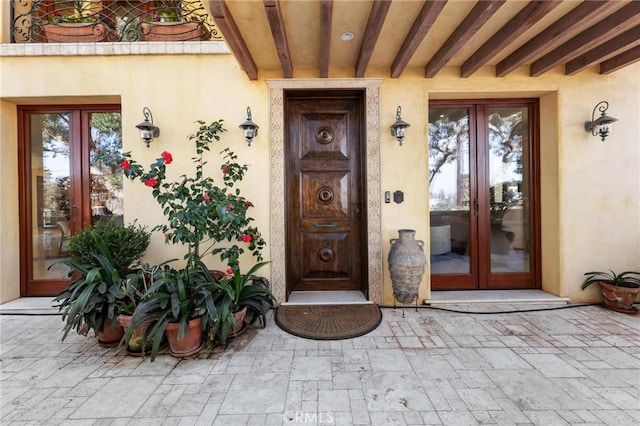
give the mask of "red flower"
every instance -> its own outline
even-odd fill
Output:
[[[130,163],[129,161],[125,159],[120,164],[120,165],[125,171],[130,170]]]
[[[91,150],[95,153],[99,153],[100,151],[101,150],[97,147],[95,147]]]
[[[242,241],[246,243],[250,242],[252,238],[251,235],[246,234],[242,236]]]
[[[233,270],[232,268],[228,268],[226,271],[226,272],[228,275],[232,275],[233,274]]]
[[[228,197],[230,198],[233,197],[233,193],[228,193],[227,196]]]
[[[144,182],[145,185],[151,187],[155,187],[158,183],[159,182],[155,179],[149,179]]]
[[[226,209],[228,212],[232,210],[233,208],[233,206],[229,205],[228,205]]]
[[[204,194],[203,195],[204,200],[209,201],[210,201],[210,199],[209,195],[206,193]]]
[[[223,166],[222,169],[221,168],[223,174],[226,174],[228,170],[228,167],[227,166]]]
[[[173,160],[172,155],[166,151],[163,151],[161,155],[165,161],[165,164],[171,164],[171,163]]]
[[[245,206],[250,206],[253,204],[248,200],[247,200],[244,202]]]

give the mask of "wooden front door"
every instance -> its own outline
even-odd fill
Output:
[[[364,144],[362,92],[288,92],[285,110],[287,123],[285,136],[286,158],[286,171],[287,259],[287,295],[292,291],[325,290],[361,290],[367,297],[365,221],[363,197],[363,160],[362,149]]]

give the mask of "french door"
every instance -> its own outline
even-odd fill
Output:
[[[122,149],[120,106],[114,105],[99,105],[101,106],[65,107],[22,107],[18,108],[19,128],[20,253],[21,273],[21,296],[54,296],[68,285],[68,268],[59,262],[69,257],[69,237],[86,226],[90,226],[97,221],[110,219],[123,221],[122,177],[110,164],[116,152]]]
[[[457,289],[540,288],[539,259],[538,157],[537,138],[538,101],[530,99],[513,100],[477,101],[431,101],[429,107],[429,145],[430,167],[429,183],[430,209],[431,287],[435,290]]]

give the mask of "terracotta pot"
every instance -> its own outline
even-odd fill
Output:
[[[47,24],[42,26],[44,39],[49,42],[91,42],[112,41],[118,36],[108,27],[101,23],[62,23],[58,24]]]
[[[244,319],[246,315],[247,311],[247,306],[243,307],[240,311],[234,312],[235,320],[236,318],[236,323],[235,328],[231,327],[230,326],[229,335],[237,334],[238,333],[242,330],[244,323]]]
[[[147,41],[177,41],[204,40],[208,39],[210,35],[203,23],[199,22],[151,22],[151,23],[141,23],[141,30],[140,40]]]
[[[614,311],[622,313],[635,314],[638,310],[632,306],[637,296],[640,292],[640,288],[633,288],[614,286],[603,282],[599,282],[603,296],[603,303],[605,307]]]
[[[179,333],[180,323],[167,323],[165,330],[165,334],[167,338],[171,355],[178,358],[187,357],[197,353],[203,348],[202,339],[202,318],[200,317],[189,321],[187,330],[183,336],[182,340],[179,340]]]
[[[113,347],[117,346],[124,335],[124,329],[118,322],[115,318],[110,320],[107,318],[103,327],[103,331],[97,333],[98,335],[98,341],[101,346],[106,347]]]
[[[151,321],[145,321],[137,326],[132,333],[127,345],[128,350],[135,353],[142,353],[143,343],[143,339],[147,329],[151,323]],[[132,316],[126,315],[119,315],[117,319],[124,329],[125,332],[127,332],[131,324]],[[146,350],[150,350],[153,343],[153,339],[148,339],[144,345]]]

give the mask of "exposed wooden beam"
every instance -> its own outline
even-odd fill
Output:
[[[209,0],[209,8],[215,23],[222,33],[227,44],[233,53],[236,59],[250,80],[258,80],[258,69],[244,40],[224,0]]]
[[[562,2],[557,0],[553,1],[536,0],[529,3],[506,24],[499,30],[461,65],[461,77],[466,78],[475,72],[492,58],[553,9]]]
[[[565,66],[565,75],[573,75],[599,62],[601,62],[617,55],[629,49],[640,45],[640,24],[632,29],[600,45],[570,61]]]
[[[379,36],[391,3],[391,0],[374,0],[362,41],[356,63],[356,67],[355,78],[363,78]]]
[[[640,13],[640,1],[633,1],[576,36],[531,64],[530,71],[531,76],[539,76],[544,73],[563,62],[567,62],[600,43],[611,35],[619,33],[634,24],[637,24],[637,17]]]
[[[411,58],[430,29],[447,2],[446,0],[426,1],[422,9],[414,22],[397,55],[392,65],[391,74],[391,78],[398,78],[405,68]]]
[[[640,61],[640,47],[635,47],[619,55],[607,60],[600,64],[600,74],[609,74],[636,62]]]
[[[475,34],[498,9],[504,4],[506,0],[480,0],[458,26],[425,67],[425,78],[433,78],[471,37]]]
[[[320,49],[320,78],[328,78],[329,70],[331,36],[333,4],[333,0],[322,0],[321,5],[321,26]]]
[[[534,37],[496,65],[496,76],[502,78],[535,57],[550,49],[555,41],[555,45],[560,44],[556,41],[561,40],[569,35],[576,26],[589,19],[595,19],[599,16],[595,13],[601,14],[609,9],[617,6],[616,2],[603,0],[601,1],[584,1],[561,18]]]
[[[279,4],[279,0],[264,0],[265,10],[269,24],[283,72],[285,78],[293,78],[293,68],[285,30],[284,22]]]

